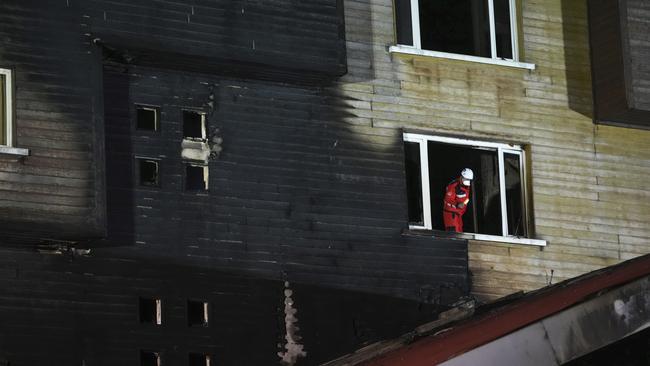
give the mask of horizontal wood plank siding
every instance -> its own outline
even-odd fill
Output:
[[[650,172],[650,132],[593,125],[586,2],[550,1],[522,1],[521,24],[521,60],[537,65],[533,71],[435,58],[387,53],[386,45],[394,44],[392,1],[380,0],[346,1],[346,14],[349,72],[339,84],[342,93],[368,103],[363,109],[359,104],[353,114],[368,121],[376,131],[389,131],[404,128],[427,130],[434,134],[453,134],[465,137],[519,142],[529,147],[535,237],[549,241],[545,248],[485,242],[470,241],[469,256],[474,294],[485,301],[520,290],[530,290],[650,252],[650,187],[647,182]],[[370,21],[374,27],[365,27]]]

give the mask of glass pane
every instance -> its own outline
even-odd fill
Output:
[[[472,184],[470,192],[470,200],[465,213],[462,217],[463,223],[463,231],[468,232],[495,235],[502,235],[501,218],[500,193],[497,150],[487,149],[481,149],[468,146],[454,145],[435,142],[428,142],[429,158],[429,168],[432,215],[432,225],[434,229],[444,230],[443,216],[444,200],[447,185],[458,178],[463,168],[473,169],[475,178]]]
[[[423,215],[422,192],[421,178],[420,151],[420,147],[419,143],[411,142],[405,142],[405,160],[406,178],[408,205],[408,219],[411,224],[419,225],[423,225]]]
[[[526,236],[526,226],[523,205],[523,201],[520,159],[519,155],[515,154],[504,153],[504,168],[505,174],[506,200],[508,224],[508,231],[509,235],[520,236]]]
[[[397,37],[397,43],[403,45],[413,45],[412,23],[411,20],[411,11],[410,0],[395,0],[396,25]]]
[[[6,96],[5,87],[6,89],[5,77],[4,75],[0,75],[0,145],[6,145],[6,111],[5,100]]]
[[[495,22],[495,30],[497,53],[498,58],[513,59],[512,52],[512,38],[511,33],[510,10],[510,5],[509,7],[510,0],[494,0]]]
[[[477,56],[490,57],[489,30],[489,16],[487,0],[419,0],[421,40],[422,49]]]

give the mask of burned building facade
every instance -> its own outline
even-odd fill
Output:
[[[541,287],[648,252],[650,134],[624,110],[643,110],[643,66],[625,74],[627,61],[615,63],[635,91],[634,107],[599,108],[603,74],[596,51],[598,3],[559,1],[441,1],[434,3],[407,0],[149,1],[60,0],[47,2],[6,0],[0,6],[0,67],[2,126],[0,153],[0,249],[4,274],[0,304],[0,359],[12,365],[158,365],[222,365],[319,364],[374,340],[398,335],[470,294],[482,300]],[[465,166],[477,172],[463,234],[442,232],[441,209],[444,187]],[[619,1],[621,33],[634,35],[646,26],[639,1]]]

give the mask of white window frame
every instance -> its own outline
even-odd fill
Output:
[[[15,147],[16,143],[14,116],[14,84],[13,71],[10,69],[0,68],[0,75],[4,76],[5,81],[4,98],[4,103],[5,109],[3,118],[5,119],[4,133],[6,137],[5,139],[5,143],[0,143],[0,158],[20,159],[29,155],[29,150],[24,148],[19,148]]]
[[[4,76],[5,82],[5,87],[4,94],[5,98],[4,102],[5,110],[4,116],[5,122],[5,130],[4,132],[6,141],[4,144],[0,144],[1,146],[14,147],[13,115],[13,75],[12,70],[8,69],[4,69],[0,68],[0,75]]]
[[[519,61],[519,42],[516,0],[509,0],[509,5],[512,57],[511,59],[498,57],[496,46],[496,37],[494,7],[494,0],[488,0],[488,9],[490,28],[490,35],[491,57],[485,57],[452,53],[422,49],[421,40],[419,8],[419,0],[410,0],[412,33],[413,45],[399,45],[389,47],[389,52],[402,53],[425,56],[428,56],[484,63],[528,69],[534,70],[536,65]]]
[[[468,234],[475,240],[495,241],[545,246],[546,241],[513,236],[508,233],[508,220],[506,198],[505,180],[504,153],[518,155],[520,166],[523,213],[526,220],[525,226],[531,221],[528,212],[529,205],[526,178],[527,174],[525,150],[519,145],[466,139],[462,138],[430,135],[415,133],[404,133],[402,139],[406,142],[418,143],[420,154],[421,188],[423,215],[423,225],[409,225],[409,229],[418,230],[433,230],[431,210],[431,195],[429,182],[428,145],[429,141],[465,146],[472,148],[487,148],[496,150],[498,159],[499,173],[502,232],[502,236],[473,233],[461,233]]]

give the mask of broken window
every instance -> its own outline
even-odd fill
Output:
[[[139,177],[139,184],[143,186],[152,186],[156,187],[159,186],[159,165],[158,161],[150,159],[141,158],[137,158],[137,166]]]
[[[8,69],[0,69],[0,145],[9,146],[13,146],[13,138],[12,119],[13,107],[12,72]]]
[[[189,366],[209,366],[211,365],[210,360],[211,362],[211,358],[210,355],[198,353],[190,353],[189,356]]]
[[[161,362],[160,353],[158,352],[141,350],[140,353],[140,365],[143,366],[161,366]]]
[[[201,301],[197,301],[189,300],[187,306],[188,326],[208,326],[209,316],[209,307],[208,302]]]
[[[206,139],[205,122],[205,114],[197,112],[184,110],[183,113],[183,137],[190,139]]]
[[[153,131],[158,131],[159,127],[159,109],[155,107],[136,105],[136,127],[138,130]]]
[[[141,323],[149,323],[158,325],[162,325],[162,304],[161,299],[151,298],[139,298],[139,317]]]
[[[208,185],[209,173],[207,165],[202,165],[186,164],[186,171],[185,175],[186,179],[185,189],[191,191],[200,191],[208,189]]]
[[[463,168],[473,169],[474,177],[470,190],[470,199],[465,213],[462,218],[464,231],[478,234],[523,237],[527,236],[526,200],[524,178],[524,151],[520,146],[455,138],[405,133],[405,160],[409,223],[411,228],[440,230],[444,230],[443,217],[443,200],[447,185],[458,178]]]
[[[398,44],[410,46],[425,50],[492,58],[507,59],[517,61],[516,5],[514,0],[395,0],[397,39]]]

